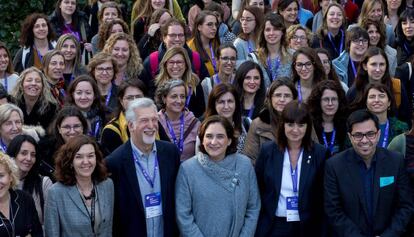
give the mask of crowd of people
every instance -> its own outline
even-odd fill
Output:
[[[52,14],[32,13],[22,20],[18,50],[13,56],[5,43],[0,41],[0,236],[9,237],[23,236],[42,237],[88,236],[215,237],[261,236],[288,237],[317,236],[414,237],[414,9],[412,0],[343,0],[338,2],[330,0],[233,0],[229,2],[208,0],[136,0],[131,10],[116,1],[91,0],[85,9],[80,9],[78,0],[58,0]],[[130,11],[131,19],[124,18]]]

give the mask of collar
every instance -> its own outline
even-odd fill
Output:
[[[133,153],[138,155],[138,159],[142,159],[146,154],[141,151],[138,147],[136,147],[132,140],[132,139],[130,140],[131,146]],[[150,153],[150,155],[152,154],[156,155],[157,153],[156,144],[154,141],[153,145],[152,150]]]

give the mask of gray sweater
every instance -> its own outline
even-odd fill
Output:
[[[187,161],[183,162],[179,170],[176,182],[176,205],[177,221],[181,236],[186,237],[210,236],[219,237],[254,236],[260,209],[260,200],[256,177],[251,161],[246,156],[236,153],[226,156],[223,160],[216,162],[210,160],[208,156],[202,153],[199,153]]]

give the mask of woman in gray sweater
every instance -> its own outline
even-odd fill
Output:
[[[176,204],[177,222],[182,237],[210,236],[219,237],[254,236],[260,208],[260,200],[255,173],[250,160],[246,156],[236,153],[237,141],[234,137],[233,127],[228,120],[216,115],[207,118],[200,127],[199,137],[201,141],[200,152],[190,159],[182,163],[176,180]]]

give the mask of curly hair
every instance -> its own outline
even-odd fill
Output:
[[[21,73],[16,85],[17,86],[13,89],[12,96],[18,101],[23,101],[24,99],[24,90],[23,85],[27,75],[30,73],[37,73],[40,78],[41,78],[42,86],[42,90],[36,102],[40,104],[40,105],[37,111],[39,114],[43,114],[50,106],[52,104],[57,106],[59,104],[58,103],[54,96],[52,95],[50,87],[46,77],[40,70],[35,67],[31,67],[27,69],[26,69]]]
[[[157,86],[161,84],[165,81],[170,79],[170,75],[169,77],[167,69],[167,64],[168,60],[178,54],[182,55],[184,59],[186,68],[183,76],[182,79],[185,83],[187,87],[190,86],[194,89],[194,93],[196,88],[199,83],[199,79],[197,75],[193,73],[192,69],[192,65],[188,55],[186,51],[183,47],[178,46],[174,46],[170,48],[169,48],[164,55],[160,63],[160,71],[158,75],[157,75],[155,79],[155,83]]]
[[[67,40],[71,40],[75,45],[76,49],[76,55],[72,62],[73,71],[78,71],[81,65],[81,47],[79,42],[73,34],[64,34],[60,36],[57,42],[56,47],[55,49],[58,50],[62,51],[62,48],[64,44]],[[67,63],[67,61],[65,58],[65,63]]]
[[[112,35],[111,35],[107,41],[103,50],[103,52],[109,53],[112,54],[112,52],[113,48],[117,41],[123,40],[127,42],[129,46],[130,56],[127,63],[127,67],[126,71],[128,78],[137,78],[143,69],[142,59],[141,58],[135,42],[130,35],[129,35],[125,33],[116,33]]]
[[[326,10],[326,11],[323,16],[323,20],[322,24],[318,30],[317,29],[316,35],[320,40],[324,40],[323,39],[328,33],[327,18],[330,8],[335,7],[339,8],[341,10],[343,18],[341,28],[342,29],[344,35],[347,26],[346,15],[344,8],[339,4],[335,2],[331,2],[333,3],[330,3]]]
[[[298,30],[303,30],[305,33],[308,45],[309,47],[311,43],[313,38],[313,33],[307,28],[299,24],[297,24],[289,26],[286,32],[286,38],[285,42],[287,48],[290,42],[290,41]]]
[[[112,34],[111,32],[114,25],[120,25],[122,28],[124,33],[128,34],[130,33],[129,30],[128,25],[121,19],[115,19],[109,22],[104,22],[100,25],[98,34],[99,36],[97,48],[100,50],[101,50],[104,48],[105,44],[108,39]]]
[[[341,84],[337,81],[329,80],[324,80],[319,82],[312,91],[309,97],[307,102],[313,121],[315,129],[318,135],[322,133],[323,129],[322,122],[323,124],[323,112],[321,106],[321,99],[325,91],[328,90],[334,91],[338,97],[338,109],[334,116],[333,121],[337,134],[337,138],[341,140],[340,144],[343,142],[346,136],[346,128],[347,127],[343,126],[346,122],[348,115],[348,104],[345,93],[343,89]]]
[[[47,38],[49,42],[55,39],[55,34],[50,22],[48,18],[45,14],[39,13],[32,13],[26,17],[22,24],[20,32],[21,32],[19,40],[19,42],[21,46],[30,47],[34,44],[34,36],[33,29],[35,24],[38,19],[43,19],[46,21],[48,29],[48,33]]]
[[[12,56],[9,50],[6,45],[2,42],[0,40],[0,49],[4,49],[6,52],[7,56],[9,60],[9,62],[5,72],[9,74],[13,74],[14,72],[14,67],[12,62],[13,60]]]
[[[16,189],[19,183],[18,172],[18,168],[13,158],[12,160],[8,155],[1,152],[0,153],[0,166],[3,166],[6,172],[10,175],[11,179],[10,188],[12,189]]]
[[[380,36],[380,38],[378,44],[375,46],[385,49],[386,45],[387,47],[386,40],[386,31],[385,24],[384,24],[381,22],[375,21],[368,19],[365,20],[364,19],[360,25],[361,27],[362,28],[368,32],[368,30],[370,26],[374,26],[377,30]],[[370,44],[371,46],[371,41]]]
[[[300,78],[295,67],[297,58],[300,54],[304,55],[311,61],[314,68],[312,83],[314,85],[315,85],[319,82],[327,79],[324,68],[319,57],[316,53],[314,49],[308,47],[304,47],[299,49],[294,53],[292,61],[292,78],[294,83],[299,82]]]
[[[78,151],[85,145],[92,145],[95,151],[96,165],[91,177],[92,181],[97,182],[101,182],[105,180],[108,176],[108,175],[103,156],[97,144],[93,139],[86,135],[80,135],[72,139],[71,139],[59,149],[55,158],[56,162],[56,169],[54,173],[57,181],[65,185],[71,186],[76,184],[76,172],[73,166],[73,162]]]
[[[211,46],[215,55],[217,54],[217,50],[220,44],[220,42],[218,34],[219,33],[218,26],[218,22],[219,22],[216,15],[211,11],[206,10],[202,10],[196,17],[192,31],[192,38],[194,39],[194,43],[196,50],[200,55],[201,58],[203,62],[207,62],[210,61],[210,57],[204,48],[201,39],[201,34],[198,28],[200,25],[204,24],[205,20],[206,20],[207,16],[212,16],[216,19],[217,29],[214,39],[210,39]]]
[[[257,47],[257,55],[260,63],[266,67],[267,67],[267,63],[266,61],[269,54],[269,50],[268,49],[266,40],[264,36],[266,22],[268,22],[276,29],[281,31],[282,33],[280,45],[280,52],[281,62],[286,63],[290,55],[287,50],[285,41],[286,29],[283,23],[283,21],[282,17],[275,13],[271,13],[266,14],[264,18],[263,23],[260,28],[257,40],[256,39]]]
[[[237,149],[238,139],[235,135],[236,135],[233,127],[229,120],[221,116],[217,115],[213,115],[208,117],[204,120],[200,126],[198,137],[200,141],[200,145],[199,146],[200,152],[201,152],[208,155],[208,154],[203,144],[204,137],[209,126],[212,124],[218,123],[222,125],[225,129],[227,138],[231,140],[231,144],[227,147],[225,155],[229,155],[235,153],[236,153]]]
[[[98,54],[94,55],[94,56],[89,63],[87,67],[89,75],[93,78],[95,79],[95,75],[94,75],[96,67],[104,63],[109,62],[112,64],[113,70],[113,76],[112,80],[113,80],[118,72],[118,67],[115,59],[110,54],[103,52],[99,52]]]

